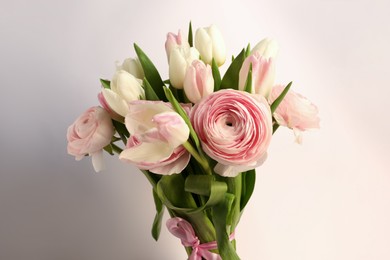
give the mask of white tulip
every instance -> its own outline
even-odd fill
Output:
[[[169,65],[169,76],[172,86],[178,89],[182,89],[183,87],[184,80],[187,69],[193,61],[199,59],[199,52],[193,47],[189,48],[181,46],[177,46],[172,50],[170,54]]]
[[[267,59],[270,58],[274,58],[277,56],[279,49],[278,43],[274,40],[272,39],[266,38],[257,43],[256,46],[251,50],[251,54],[253,54],[256,52],[260,54],[260,56],[261,56]]]
[[[103,89],[102,93],[104,97],[110,108],[123,117],[127,115],[128,109],[128,103],[132,101],[142,99],[145,95],[144,90],[141,85],[141,81],[131,74],[123,70],[118,70],[114,75],[112,80],[110,84],[110,89]]]
[[[122,65],[118,66],[118,70],[124,70],[131,74],[135,77],[142,80],[144,79],[144,72],[140,62],[138,58],[128,58],[123,61]]]
[[[200,52],[201,58],[205,63],[210,64],[212,63],[212,59],[214,58],[218,66],[223,65],[226,59],[226,50],[225,43],[223,39],[222,35],[218,28],[214,24],[209,27],[205,28],[200,28],[196,31],[195,40],[195,46],[198,50]]]

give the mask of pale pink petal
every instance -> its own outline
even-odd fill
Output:
[[[119,159],[137,163],[138,162],[152,163],[154,162],[163,160],[169,158],[173,151],[173,148],[169,146],[163,142],[159,142],[149,143],[145,142],[133,147],[127,148],[119,155]]]
[[[99,172],[104,169],[103,151],[102,150],[95,152],[91,154],[90,154],[92,158],[92,163],[95,171],[98,172]]]

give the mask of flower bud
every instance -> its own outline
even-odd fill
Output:
[[[118,114],[124,117],[128,111],[128,107],[127,103],[132,101],[142,99],[145,95],[144,90],[141,85],[140,80],[136,78],[131,74],[123,70],[118,70],[114,75],[110,85],[110,89],[103,89],[102,93],[106,102],[110,108]]]
[[[224,41],[221,33],[215,25],[211,25],[210,27],[204,28],[200,28],[196,31],[195,40],[195,46],[198,50],[200,52],[201,58],[205,63],[210,64],[212,63],[212,59],[214,58],[218,66],[223,65],[226,59],[226,49]]]
[[[214,81],[212,73],[211,65],[205,64],[199,60],[194,60],[187,70],[184,81],[184,89],[185,93],[188,98],[192,103],[196,103],[213,92],[214,88]]]
[[[275,74],[275,70],[272,58],[265,58],[261,56],[258,52],[256,52],[245,59],[243,64],[239,73],[239,89],[244,90],[250,66],[252,63],[252,93],[259,94],[267,98],[271,92],[274,82]]]
[[[266,38],[257,43],[256,46],[252,49],[251,54],[257,53],[264,58],[268,59],[269,58],[274,58],[277,56],[279,49],[278,43],[274,40],[272,39]]]
[[[142,80],[144,79],[144,72],[140,62],[138,58],[129,58],[124,60],[121,66],[118,66],[118,70],[123,70],[129,73],[135,77]]]
[[[170,58],[170,54],[175,47],[181,46],[185,48],[190,48],[190,46],[188,42],[182,35],[180,30],[179,30],[177,35],[171,32],[167,34],[167,38],[165,43],[165,47],[168,60],[169,63]]]
[[[188,67],[194,60],[199,59],[199,52],[194,48],[189,48],[178,46],[173,49],[170,54],[169,67],[169,75],[170,81],[173,87],[180,89],[182,89],[186,72]]]

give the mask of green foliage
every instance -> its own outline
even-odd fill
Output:
[[[148,57],[141,49],[138,45],[134,44],[134,47],[142,67],[145,75],[145,77],[150,84],[156,94],[160,100],[167,101],[165,96],[164,93],[163,86],[165,86],[163,81],[156,68],[152,62]]]
[[[212,60],[212,73],[214,81],[214,92],[218,91],[220,89],[221,83],[221,77],[219,69],[217,64],[214,58]]]
[[[245,59],[245,49],[243,49],[240,53],[232,62],[226,72],[222,80],[220,89],[228,89],[226,88],[238,89],[239,77],[239,72]]]
[[[103,87],[107,89],[110,89],[110,81],[109,80],[101,79],[100,80],[100,81]]]
[[[159,237],[161,230],[161,225],[164,212],[164,208],[165,208],[157,194],[154,188],[153,191],[153,196],[156,210],[156,214],[153,222],[152,229],[151,233],[152,233],[153,238],[157,241]]]

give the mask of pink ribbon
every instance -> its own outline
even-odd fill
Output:
[[[209,250],[217,249],[217,243],[216,241],[200,244],[200,240],[198,238],[195,234],[194,230],[190,223],[183,219],[178,217],[168,219],[167,224],[167,228],[172,234],[180,239],[183,246],[188,247],[192,247],[192,252],[188,260],[202,260],[202,257],[208,260],[223,260],[218,254],[210,252]],[[232,240],[234,239],[234,233],[232,233],[229,238]]]

